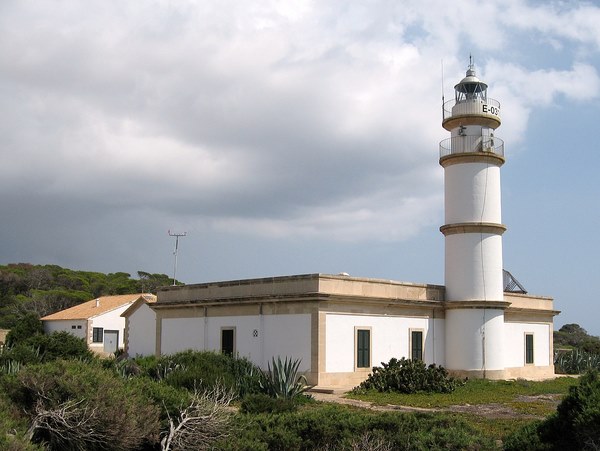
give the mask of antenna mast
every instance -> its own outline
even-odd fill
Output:
[[[174,257],[174,267],[173,282],[173,286],[177,285],[176,284],[177,259],[178,251],[178,242],[180,237],[185,237],[187,234],[187,232],[179,233],[173,233],[169,230],[168,232],[169,236],[177,238],[176,239],[175,244],[175,248],[173,253]]]

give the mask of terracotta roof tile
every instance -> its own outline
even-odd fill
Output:
[[[88,319],[115,309],[125,305],[130,304],[142,297],[151,302],[156,300],[155,296],[151,294],[141,294],[132,294],[100,297],[61,311],[45,316],[40,320],[63,320]]]

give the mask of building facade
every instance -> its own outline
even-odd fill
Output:
[[[445,238],[445,286],[424,285],[382,280],[318,274],[221,282],[160,289],[156,303],[150,306],[155,313],[155,354],[168,354],[188,349],[217,351],[238,354],[265,368],[272,357],[286,356],[301,360],[301,367],[311,384],[323,387],[352,387],[365,379],[373,367],[391,359],[404,357],[442,365],[457,375],[495,379],[517,378],[540,379],[553,377],[553,318],[556,314],[552,298],[527,295],[523,289],[513,292],[505,280],[502,255],[502,235],[507,229],[501,220],[500,168],[505,162],[503,141],[494,135],[500,124],[500,103],[487,96],[487,85],[476,77],[474,66],[470,64],[465,77],[456,85],[454,98],[443,104],[443,126],[451,135],[441,143],[439,163],[445,170],[445,223],[440,229]]]

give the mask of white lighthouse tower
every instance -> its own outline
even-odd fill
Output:
[[[502,235],[506,229],[501,220],[500,168],[505,161],[503,141],[494,136],[494,130],[500,126],[500,103],[487,97],[487,85],[476,77],[474,67],[471,61],[465,76],[455,87],[455,98],[443,104],[443,126],[452,136],[440,143],[440,164],[445,170],[445,223],[440,229],[445,237],[446,339],[446,367],[450,370],[475,377],[502,378],[504,374],[504,310],[510,304],[504,301],[503,282]]]

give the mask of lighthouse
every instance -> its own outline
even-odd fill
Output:
[[[466,75],[454,88],[454,99],[443,103],[443,128],[450,132],[450,137],[440,143],[440,164],[444,169],[445,203],[445,224],[439,228],[445,238],[445,320],[446,324],[445,365],[449,370],[469,376],[495,379],[503,377],[505,368],[504,344],[505,310],[510,304],[504,301],[502,247],[502,236],[506,229],[501,220],[501,201],[500,168],[505,162],[503,141],[494,135],[500,124],[500,103],[487,95],[487,84],[478,78],[471,60]]]

